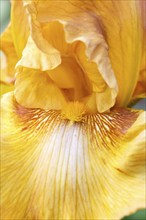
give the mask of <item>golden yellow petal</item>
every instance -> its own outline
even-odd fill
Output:
[[[84,72],[92,83],[94,88],[96,88],[96,93],[101,92],[101,87],[109,87],[102,96],[107,97],[107,91],[110,96],[109,99],[108,104],[103,107],[103,105],[98,107],[98,111],[102,112],[109,109],[114,105],[118,90],[116,79],[110,62],[108,51],[108,47],[103,31],[101,27],[100,20],[95,12],[96,10],[93,6],[92,2],[88,1],[83,2],[79,1],[37,1],[37,5],[34,0],[25,2],[31,19],[32,35],[35,42],[40,49],[48,53],[48,42],[60,51],[62,57],[65,56],[70,56],[70,54],[75,57]],[[60,22],[64,27],[65,33],[65,37],[66,43],[64,40],[64,34],[58,25],[56,21]],[[80,40],[84,45],[85,51],[82,50],[82,45],[80,49]],[[68,45],[70,44],[74,44],[74,49]],[[99,78],[102,83],[101,86],[99,82]],[[86,53],[86,56],[82,55],[82,53]]]
[[[27,14],[23,5],[23,0],[17,0],[19,1],[13,0],[11,2],[11,22],[12,34],[13,40],[18,57],[21,58],[22,52],[27,42],[27,40],[29,33],[29,29],[28,18]]]
[[[18,60],[18,56],[17,56],[13,41],[11,28],[11,24],[9,24],[9,25],[1,36],[0,39],[0,50],[2,51],[0,59],[1,65],[1,71],[0,78],[1,76],[1,81],[6,83],[10,83],[14,82],[15,69],[14,69],[16,64]]]
[[[116,109],[108,113],[89,115],[84,116],[82,122],[71,123],[62,119],[59,111],[46,111],[39,109],[28,109],[23,107],[16,102],[12,92],[3,96],[2,103],[2,131],[1,178],[1,203],[2,219],[23,219],[36,220],[41,219],[45,220],[52,219],[71,219],[105,219],[109,220],[114,219],[119,219],[137,209],[145,206],[145,202],[144,193],[145,189],[144,168],[145,159],[144,154],[144,112],[133,111],[128,109]]]

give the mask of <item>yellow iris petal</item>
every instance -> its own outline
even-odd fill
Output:
[[[96,89],[97,97],[99,92],[105,87],[105,93],[101,95],[106,99],[107,95],[107,90],[110,97],[104,106],[98,102],[97,106],[98,112],[103,112],[109,109],[114,105],[118,90],[116,79],[113,71],[109,57],[108,50],[108,46],[97,14],[93,11],[93,7],[91,2],[86,2],[84,3],[80,1],[44,1],[46,2],[38,1],[36,5],[34,1],[26,2],[26,6],[30,16],[32,32],[32,37],[39,48],[46,53],[48,53],[49,49],[48,45],[49,43],[59,50],[62,56],[73,56],[91,82],[92,87]],[[56,21],[57,21],[63,25],[65,33],[61,30]],[[100,84],[98,80],[99,78],[102,83],[102,89]],[[89,7],[89,11],[85,10],[87,5]],[[85,46],[85,49],[82,49],[81,43]],[[55,9],[57,4],[57,10]],[[67,11],[64,9],[67,7]],[[82,55],[83,52],[86,55]]]
[[[46,220],[51,219],[119,219],[139,208],[144,207],[145,201],[143,192],[145,187],[145,180],[143,179],[144,171],[143,165],[145,161],[144,154],[144,112],[133,111],[126,109],[115,109],[109,113],[90,115],[84,116],[82,122],[71,123],[62,119],[59,111],[47,111],[39,109],[28,109],[23,107],[16,102],[12,92],[4,96],[2,102],[2,140],[1,173],[2,180],[1,189],[1,203],[2,219],[30,219],[35,220],[42,219]]]
[[[97,64],[98,70],[108,86],[111,90],[111,94],[112,100],[109,106],[104,108],[108,109],[113,105],[117,90],[117,84],[115,78],[117,79],[119,90],[117,100],[117,106],[126,106],[129,102],[132,96],[138,80],[142,53],[142,42],[143,32],[140,12],[139,1],[111,1],[113,0],[105,1],[101,1],[97,0],[93,1],[46,1],[37,1],[37,5],[33,0],[26,3],[31,19],[31,25],[33,30],[33,37],[37,44],[41,46],[39,42],[40,40],[35,33],[42,36],[42,43],[44,38],[47,39],[43,34],[42,26],[52,21],[57,20],[63,24],[65,30],[67,42],[71,43],[79,40],[85,43],[86,49],[86,54],[90,61],[93,61]],[[99,106],[100,112],[104,111],[101,106]],[[94,73],[90,72],[90,76],[94,77]],[[36,21],[38,22],[37,28],[36,32]]]

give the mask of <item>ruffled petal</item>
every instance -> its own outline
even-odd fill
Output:
[[[140,13],[139,1],[127,1],[129,2],[121,1],[119,2],[110,0],[108,1],[101,1],[97,0],[93,1],[46,1],[37,1],[31,0],[30,2],[26,1],[27,8],[31,17],[33,33],[33,37],[37,44],[42,48],[40,44],[40,39],[36,37],[36,32],[42,36],[42,43],[43,41],[43,32],[41,28],[42,24],[56,20],[57,20],[63,24],[66,34],[66,40],[70,43],[79,40],[85,43],[86,47],[86,53],[90,61],[94,61],[97,65],[100,73],[111,90],[111,96],[114,100],[117,89],[117,84],[115,79],[115,75],[118,81],[119,91],[117,101],[117,106],[126,106],[129,102],[132,96],[138,80],[141,61],[142,50],[142,43],[143,31]]]
[[[144,155],[144,116],[145,112],[126,109],[115,109],[109,113],[90,115],[84,116],[82,122],[74,123],[67,120],[63,120],[59,111],[47,111],[39,109],[28,109],[21,106],[14,99],[13,92],[3,96],[2,105],[2,139],[1,170],[1,203],[2,219],[28,219],[33,220],[42,219],[46,220],[51,219],[119,219],[137,209],[145,206],[144,189],[145,189],[144,168],[145,159]]]
[[[47,53],[48,53],[49,49],[48,45],[49,43],[55,47],[60,51],[63,57],[66,50],[67,52],[65,43],[60,43],[61,47],[55,42],[60,42],[61,38],[59,33],[53,40],[50,34],[47,30],[49,23],[57,21],[63,24],[65,32],[66,42],[69,44],[79,41],[83,42],[85,46],[86,50],[85,49],[86,57],[84,61],[80,55],[80,50],[78,50],[76,46],[74,50],[74,55],[79,62],[82,68],[92,82],[99,90],[98,86],[99,84],[98,79],[102,77],[102,82],[109,88],[108,93],[110,96],[109,100],[111,100],[106,107],[106,104],[103,110],[99,105],[98,111],[102,112],[107,110],[114,105],[118,90],[116,79],[111,65],[108,52],[108,48],[103,31],[101,27],[100,20],[95,12],[96,10],[90,1],[83,2],[79,1],[42,1],[30,1],[25,1],[31,20],[32,36],[35,42],[40,49]],[[86,65],[88,59],[88,63],[93,62],[91,63],[97,64],[92,67],[91,66],[90,71],[86,71],[87,66]],[[106,100],[107,93],[102,94]],[[62,45],[66,48],[62,50]],[[96,79],[93,83],[93,78]],[[55,29],[52,28],[53,33]],[[60,31],[56,32],[60,33]],[[64,9],[67,8],[67,10]],[[96,69],[96,71],[93,70]]]
[[[40,50],[36,45],[31,37],[32,36],[29,36],[27,44],[23,52],[22,58],[18,62],[16,67],[22,66],[24,67],[36,69],[43,71],[50,70],[58,66],[61,62],[60,53],[54,48],[50,45],[50,48],[49,53],[51,54],[47,54]]]

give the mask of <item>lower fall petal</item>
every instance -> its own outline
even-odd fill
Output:
[[[144,189],[145,185],[144,176],[144,164],[145,160],[144,155],[144,112],[140,111],[134,111],[127,109],[116,109],[108,113],[89,115],[84,116],[82,122],[78,122],[74,123],[67,120],[63,120],[59,111],[35,109],[28,109],[21,106],[16,102],[12,92],[3,96],[2,103],[2,134],[1,175],[1,203],[2,219],[24,219],[35,220],[42,219],[46,220],[51,219],[119,219],[128,214],[145,205],[144,196]]]

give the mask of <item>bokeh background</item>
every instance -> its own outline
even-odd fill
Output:
[[[0,0],[0,32],[3,32],[7,25],[8,25],[10,18],[10,1],[8,0]],[[146,220],[146,210],[140,210],[138,211],[132,215],[126,217],[121,220]],[[142,99],[144,100],[141,100],[133,107],[137,109],[142,109],[146,110],[146,99]],[[113,218],[112,220],[114,220]],[[145,196],[146,198],[146,195]]]

